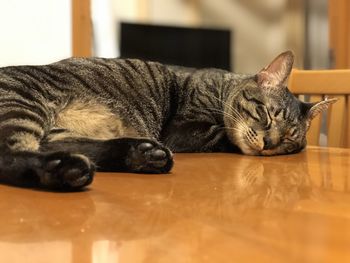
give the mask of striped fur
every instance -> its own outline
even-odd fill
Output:
[[[305,134],[312,115],[310,109],[317,113],[317,105],[305,104],[298,101],[281,83],[289,76],[292,53],[284,53],[257,75],[240,75],[217,69],[197,70],[167,66],[157,63],[131,59],[72,58],[48,65],[38,66],[19,66],[0,68],[0,75],[0,178],[3,182],[20,185],[33,185],[41,187],[70,190],[80,188],[91,183],[95,168],[104,171],[121,171],[155,173],[169,172],[173,164],[171,151],[180,152],[196,152],[240,150],[244,153],[261,155],[282,154],[299,151],[305,144]]]

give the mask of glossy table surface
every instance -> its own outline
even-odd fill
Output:
[[[350,262],[350,150],[309,147],[306,151],[294,155],[270,157],[256,157],[233,154],[175,154],[176,165],[170,175],[157,175],[97,173],[94,182],[88,190],[75,193],[53,193],[0,185],[1,212],[0,217],[0,262],[60,262],[121,262],[144,263],[170,262]]]

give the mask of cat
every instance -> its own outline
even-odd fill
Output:
[[[0,69],[0,181],[7,184],[65,191],[77,190],[92,183],[95,170],[104,171],[151,173],[168,173],[173,165],[173,152],[226,152],[237,151],[250,155],[270,155],[294,153],[301,151],[306,145],[305,135],[312,119],[336,100],[328,99],[315,103],[303,103],[291,94],[284,84],[291,71],[294,59],[292,52],[288,51],[279,55],[266,67],[256,74],[246,75],[233,73],[218,69],[190,69],[134,59],[80,58],[70,58],[49,65],[4,67]]]

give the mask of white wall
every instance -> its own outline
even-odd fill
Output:
[[[94,36],[94,55],[100,57],[117,57],[120,55],[119,51],[119,47],[118,36],[119,32],[118,23],[121,21],[139,21],[138,2],[137,0],[91,0],[92,8],[92,16]]]
[[[0,66],[23,64],[41,64],[48,63],[71,56],[72,55],[71,44],[71,0],[0,0]]]

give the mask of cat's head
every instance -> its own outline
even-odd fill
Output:
[[[330,104],[334,103],[337,99],[330,99],[314,103],[304,103],[297,99],[287,88],[285,83],[291,72],[294,59],[292,52],[288,51],[281,54],[277,57],[266,67],[256,74],[254,78],[250,78],[242,82],[239,93],[232,97],[225,106],[225,116],[224,118],[228,136],[233,143],[240,148],[243,153],[251,155],[268,155],[285,154],[298,152],[304,148],[306,144],[306,133],[310,125],[311,120],[318,114],[328,108]]]

